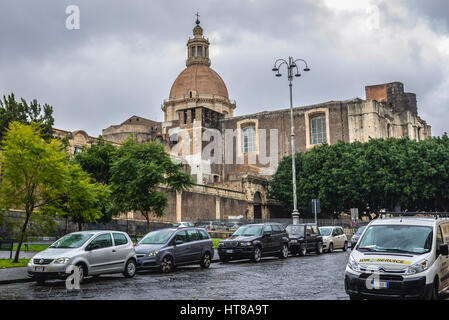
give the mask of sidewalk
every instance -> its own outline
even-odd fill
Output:
[[[0,269],[0,285],[5,284],[15,283],[26,282],[30,282],[31,280],[28,276],[27,271],[27,267],[19,267],[15,268],[12,268]]]

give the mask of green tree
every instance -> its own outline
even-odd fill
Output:
[[[447,211],[449,207],[449,138],[444,134],[443,137],[431,138],[418,142],[407,138],[373,139],[366,143],[355,142],[351,143],[340,142],[331,146],[325,144],[303,153],[298,153],[296,158],[297,174],[297,187],[298,205],[307,211],[312,198],[320,198],[323,212],[338,216],[341,212],[358,207],[361,214],[375,213],[379,214],[381,210],[398,211]],[[283,158],[276,172],[273,176],[269,188],[270,196],[279,201],[285,206],[292,207],[291,156]]]
[[[86,146],[82,148],[82,152],[78,153],[74,158],[74,162],[80,165],[84,171],[90,174],[91,177],[94,182],[101,183],[106,186],[110,184],[112,160],[116,149],[111,143],[106,141],[100,136],[96,142],[90,146]],[[110,201],[102,201],[102,215],[98,222],[103,223],[107,223],[111,221],[114,216],[119,214],[119,209]]]
[[[85,219],[96,219],[101,212],[98,203],[102,201],[100,197],[104,192],[99,185],[97,189],[90,184],[89,178],[79,167],[71,165],[64,151],[64,147],[60,141],[53,139],[47,142],[42,137],[42,133],[39,124],[25,125],[15,121],[11,122],[1,143],[0,162],[2,166],[2,178],[0,184],[0,209],[4,211],[12,208],[25,210],[24,220],[19,232],[17,249],[14,262],[18,262],[20,251],[30,220],[36,217],[35,222],[39,221],[38,216],[48,215],[52,216],[72,214],[76,212]]]
[[[7,96],[3,96],[3,100],[0,100],[0,141],[1,141],[10,122],[17,121],[26,124],[30,124],[33,122],[39,124],[39,126],[42,137],[48,141],[53,137],[53,129],[52,129],[54,122],[53,113],[53,109],[50,105],[46,104],[42,106],[35,100],[28,103],[22,98],[20,102],[16,101],[13,93]]]
[[[172,162],[171,158],[165,151],[162,144],[154,142],[138,143],[131,136],[122,146],[116,150],[111,168],[111,180],[110,178],[111,197],[115,205],[121,212],[140,211],[147,221],[148,231],[150,230],[150,215],[152,214],[158,217],[163,216],[165,208],[167,204],[167,195],[164,189],[177,191],[189,188],[193,183],[189,174],[181,171],[181,166]]]
[[[82,152],[78,153],[75,157],[75,162],[81,166],[83,170],[89,173],[92,178],[96,181],[105,184],[110,184],[112,159],[116,149],[111,143],[107,142],[100,136],[96,142],[90,146],[86,146],[82,148]]]

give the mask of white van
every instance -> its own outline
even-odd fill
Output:
[[[449,219],[436,216],[399,216],[401,217],[379,219],[373,220],[365,229],[350,256],[345,273],[345,290],[352,300],[366,298],[433,299],[437,299],[441,293],[449,289],[449,259],[448,254],[449,232]]]

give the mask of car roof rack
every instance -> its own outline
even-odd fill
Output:
[[[424,216],[432,216],[436,218],[434,219],[443,218],[449,218],[449,212],[381,212],[379,216],[381,220],[384,215],[389,215],[397,217],[406,217],[419,216],[417,217]]]

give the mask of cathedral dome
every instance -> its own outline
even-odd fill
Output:
[[[208,66],[203,64],[192,64],[182,71],[174,82],[170,91],[169,99],[173,99],[177,98],[188,97],[190,91],[195,91],[197,95],[211,95],[229,98],[227,89],[225,84],[221,77],[212,69]]]

